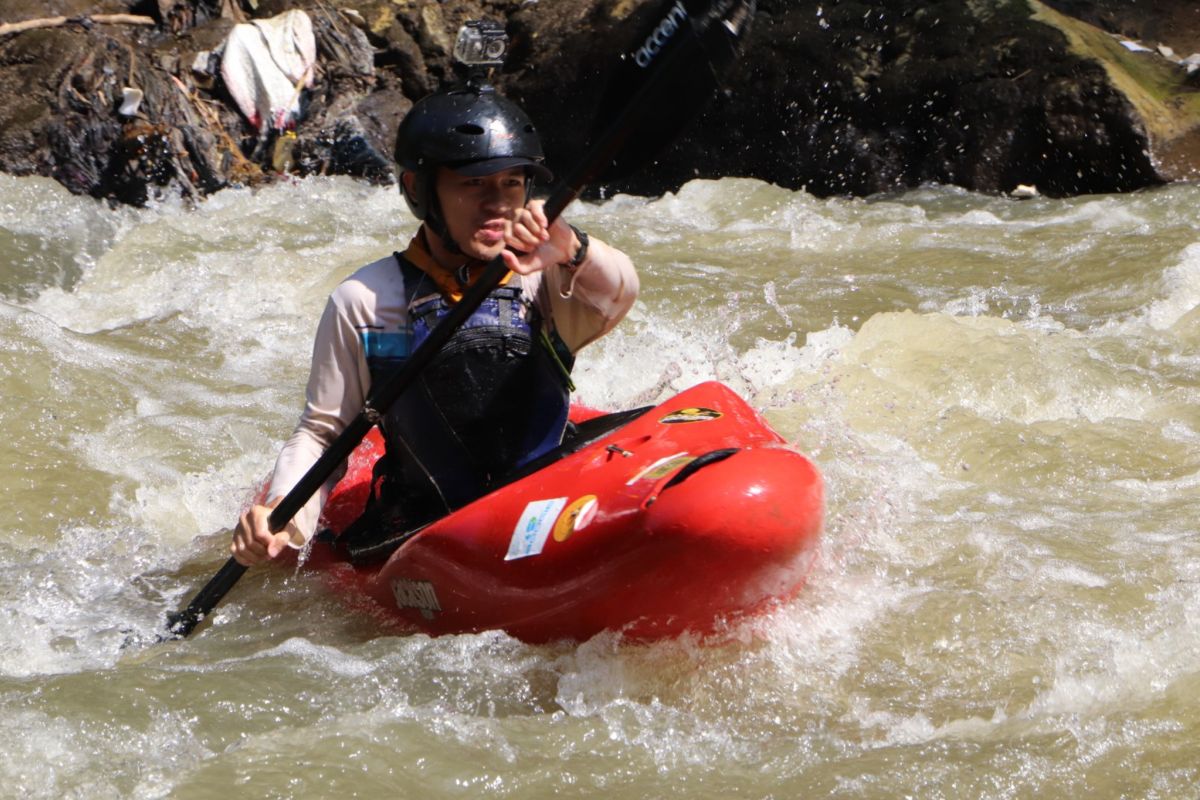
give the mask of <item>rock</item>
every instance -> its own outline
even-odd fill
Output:
[[[1151,42],[1161,43],[1176,53],[1200,50],[1200,5],[1193,0],[1155,0],[1151,3],[1126,0],[1044,0],[1046,5],[1064,14],[1107,32],[1142,43]]]
[[[296,146],[296,163],[299,174],[349,174],[385,184],[394,180],[392,146],[399,123],[412,104],[399,90],[392,89],[360,97],[339,98],[311,127],[316,131],[304,137]]]
[[[959,0],[903,4],[762,0],[745,54],[728,80],[728,87],[651,167],[607,189],[652,194],[677,187],[693,177],[750,176],[821,195],[876,193],[933,182],[959,185],[979,191],[1008,192],[1019,183],[1036,184],[1043,193],[1054,195],[1131,190],[1159,182],[1137,120],[1101,68],[1070,52],[1060,34],[1033,19],[1025,2],[963,3]],[[593,96],[595,76],[584,67],[571,70],[541,53],[536,74],[520,75],[522,96],[552,142],[579,141],[572,133],[586,127],[586,101],[555,115],[565,85],[573,97]],[[566,52],[579,53],[587,36],[586,12],[560,35]],[[580,149],[555,150],[558,163],[573,161]],[[552,30],[543,22],[536,32],[544,39]]]
[[[1188,81],[1187,71],[1174,56],[1172,48],[1160,46],[1153,51],[1130,54],[1115,46],[1111,37],[1105,32],[1087,22],[1064,15],[1034,0],[1030,0],[1036,18],[1062,31],[1067,38],[1071,52],[1103,69],[1108,83],[1128,105],[1132,128],[1145,138],[1145,148],[1156,178],[1163,181],[1200,178],[1200,99]]]
[[[413,102],[456,76],[450,55],[457,29],[468,19],[484,17],[504,22],[511,39],[509,59],[493,78],[501,91],[526,107],[543,134],[550,166],[562,172],[581,157],[605,90],[607,68],[660,13],[657,0],[104,0],[5,0],[5,20],[21,21],[52,14],[147,13],[159,20],[158,28],[73,23],[0,37],[0,169],[11,173],[52,175],[73,191],[135,204],[172,192],[198,197],[226,186],[268,181],[275,172],[352,174],[376,181],[393,180],[390,158],[395,129]],[[847,0],[758,0],[759,11],[744,53],[719,93],[650,166],[596,189],[659,194],[696,177],[749,176],[820,194],[868,194],[935,182],[1006,195],[1027,184],[1048,195],[1124,191],[1195,175],[1200,149],[1195,137],[1200,69],[1186,72],[1193,62],[1128,51],[1119,41],[1158,42],[1175,53],[1200,51],[1200,7],[1191,0],[1164,0],[1152,9],[1117,0],[923,0],[907,3]],[[262,138],[234,106],[220,76],[221,48],[236,21],[273,16],[295,8],[311,17],[319,61],[312,87],[301,94],[300,119],[292,133]],[[1174,86],[1164,101],[1150,86]]]

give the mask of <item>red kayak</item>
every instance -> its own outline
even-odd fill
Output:
[[[801,586],[815,557],[824,517],[821,475],[807,458],[789,447],[742,399],[718,382],[697,385],[652,409],[609,415],[574,408],[572,417],[577,427],[565,445],[504,486],[416,532],[381,562],[367,567],[349,565],[325,536],[317,539],[307,565],[324,571],[335,589],[353,599],[369,598],[374,608],[431,635],[501,629],[524,641],[583,640],[608,629],[642,641],[688,632],[709,633],[723,621],[743,617],[792,596]],[[376,430],[351,456],[346,474],[326,505],[322,525],[339,533],[363,511],[373,466],[383,449]]]

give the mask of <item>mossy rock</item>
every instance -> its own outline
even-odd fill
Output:
[[[1194,179],[1200,175],[1197,165],[1200,154],[1200,90],[1188,82],[1186,72],[1181,65],[1155,51],[1133,51],[1122,44],[1120,38],[1086,22],[1063,14],[1035,0],[1028,0],[1036,19],[1061,31],[1066,37],[1072,52],[1101,64],[1115,87],[1126,97],[1141,119],[1151,147],[1152,160],[1165,180]]]

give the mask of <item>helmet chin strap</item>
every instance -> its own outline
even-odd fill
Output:
[[[430,225],[431,229],[439,238],[446,249],[451,253],[457,255],[465,255],[458,243],[454,240],[445,224],[439,215],[432,215],[427,221]]]
[[[461,248],[451,235],[440,208],[440,202],[435,189],[431,187],[429,193],[429,207],[426,217],[425,222],[433,233],[439,238],[443,246],[451,253],[455,255],[465,255]]]

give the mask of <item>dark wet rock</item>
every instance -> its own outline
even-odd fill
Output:
[[[1195,93],[1174,95],[1157,106],[1142,100],[1186,79],[1184,72],[1155,55],[1145,57],[1163,70],[1141,91],[1137,80],[1117,82],[1112,53],[1072,46],[1076,35],[1033,15],[1032,3],[1021,0],[964,3],[960,0],[829,2],[825,0],[759,0],[757,17],[742,58],[706,110],[651,167],[607,188],[655,195],[696,177],[749,176],[814,193],[863,195],[932,183],[953,184],[984,192],[1009,192],[1019,185],[1036,185],[1044,193],[1059,195],[1132,190],[1194,175],[1200,151],[1181,147],[1200,122]],[[562,109],[561,96],[595,98],[603,58],[581,59],[571,54],[612,51],[615,33],[641,26],[635,15],[604,27],[600,24],[619,3],[555,3],[556,19],[547,24],[538,5],[515,14],[509,29],[536,34],[532,64],[507,85],[509,92],[522,97],[545,131],[557,163],[571,163],[581,150],[577,131],[586,130],[588,101]],[[1151,30],[1157,11],[1141,3],[1106,0]],[[1192,0],[1167,0],[1154,6],[1175,21],[1196,14]],[[1158,136],[1155,129],[1163,115],[1172,117],[1170,131]],[[1176,46],[1189,53],[1188,40],[1176,25]],[[598,43],[588,51],[589,35]]]
[[[869,194],[934,182],[991,192],[1008,192],[1020,184],[1034,184],[1051,195],[1131,190],[1159,182],[1138,122],[1124,98],[1110,86],[1102,68],[1069,52],[1060,33],[1031,19],[1025,2],[969,4],[957,0],[917,3],[829,3],[762,0],[747,52],[728,81],[729,91],[718,97],[672,149],[661,156],[654,168],[615,188],[645,192],[691,179],[737,173],[820,194]]]
[[[0,38],[0,171],[51,175],[75,192],[136,204],[170,192],[199,197],[228,185],[255,184],[278,173],[354,175],[376,181],[392,180],[391,150],[396,128],[413,101],[456,76],[450,53],[459,25],[479,16],[504,21],[511,39],[509,60],[494,79],[501,91],[524,105],[543,133],[551,166],[562,172],[583,154],[614,56],[655,20],[657,0],[106,0],[5,0],[5,22],[60,15],[137,14],[154,18],[155,27],[75,22]],[[744,54],[715,97],[653,164],[603,188],[652,194],[668,191],[695,177],[748,176],[819,194],[869,194],[935,182],[1000,193],[1028,183],[1051,195],[1125,191],[1194,175],[1200,160],[1200,97],[1181,60],[1200,48],[1200,12],[1191,0],[1147,4],[1118,0],[922,0],[759,0],[759,12]],[[309,13],[319,55],[314,85],[302,94],[303,115],[294,131],[259,134],[237,109],[220,77],[218,52],[235,22],[268,18],[296,7]],[[1154,52],[1127,57],[1114,35],[1170,46],[1177,59]],[[137,114],[118,114],[127,86],[143,94]]]
[[[316,131],[297,142],[293,156],[297,171],[301,174],[348,174],[383,183],[393,181],[394,175],[391,148],[400,121],[412,103],[398,90],[392,89],[357,97],[339,98],[323,114],[316,124],[308,127]]]

